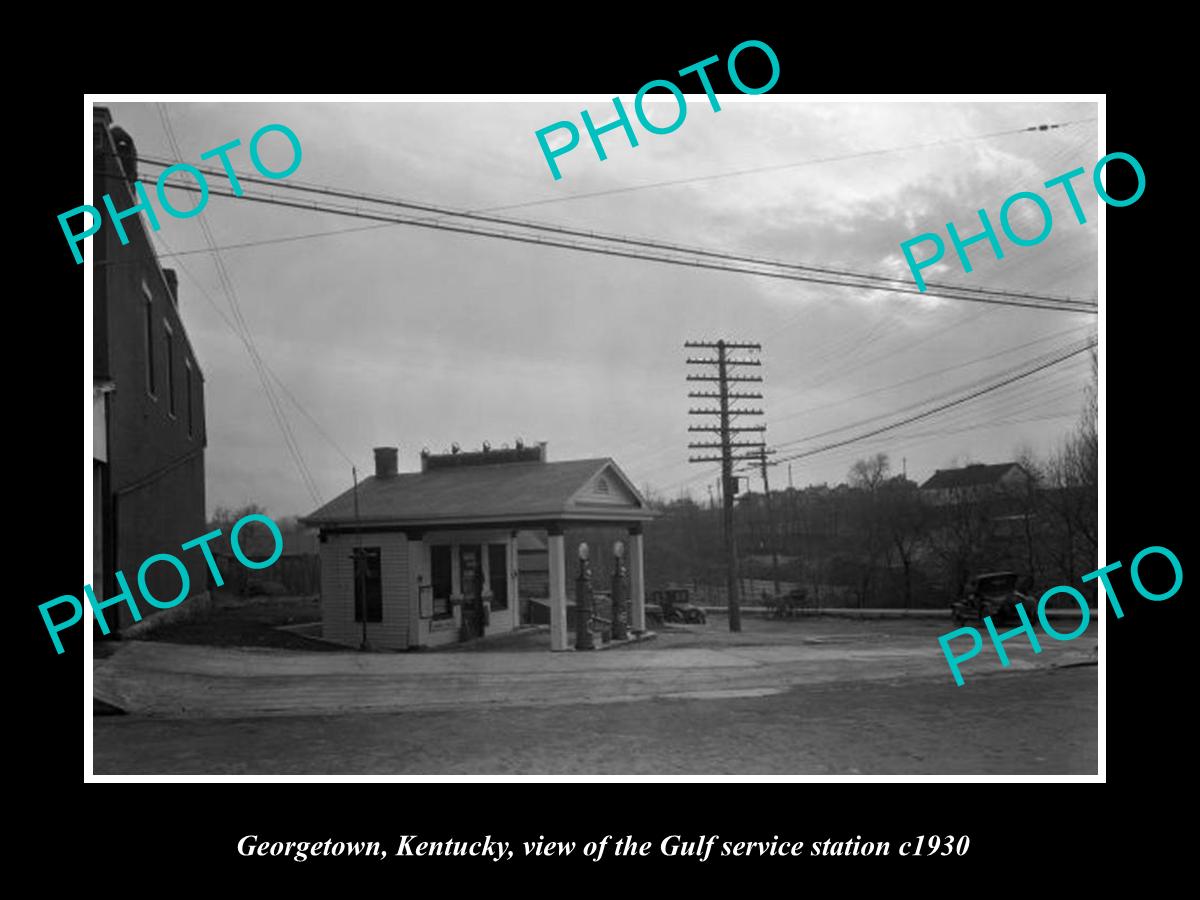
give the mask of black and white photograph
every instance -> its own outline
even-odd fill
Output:
[[[692,73],[635,95],[357,96],[91,95],[91,192],[62,224],[64,257],[79,259],[91,297],[91,594],[43,608],[47,645],[84,630],[92,708],[85,748],[93,777],[798,777],[1047,776],[1103,781],[1101,620],[1111,607],[1101,579],[1103,478],[1102,227],[1144,182],[1137,161],[1104,145],[1102,95],[967,99],[791,95],[762,88],[772,69],[749,47],[741,82],[713,66],[714,93]],[[1142,565],[1151,589],[1169,588],[1171,563],[1150,557]]]

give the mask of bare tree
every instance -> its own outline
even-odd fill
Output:
[[[873,457],[857,460],[852,466],[848,474],[849,485],[855,492],[852,501],[851,512],[855,528],[861,540],[865,558],[859,577],[858,604],[860,608],[865,606],[870,595],[875,571],[879,563],[879,558],[887,549],[887,538],[881,514],[879,492],[888,477],[890,464],[887,454],[877,453]]]
[[[920,498],[918,486],[904,477],[900,476],[888,480],[882,484],[878,493],[880,515],[891,545],[896,552],[904,573],[905,609],[913,607],[913,593],[912,580],[914,564],[919,549],[927,538],[929,519],[926,506]]]
[[[1092,353],[1093,379],[1090,383],[1084,410],[1078,425],[1046,464],[1043,495],[1047,507],[1063,531],[1059,553],[1060,575],[1074,579],[1078,575],[1077,568],[1081,563],[1091,568],[1096,561],[1098,530],[1098,457],[1097,358]]]
[[[226,530],[245,516],[254,514],[263,515],[267,513],[267,509],[256,503],[249,503],[244,506],[236,508],[221,506],[216,507],[210,522],[210,527],[217,527]]]
[[[1027,475],[1027,479],[1011,488],[1009,492],[1020,512],[1025,568],[1030,584],[1037,584],[1041,581],[1038,549],[1040,544],[1040,520],[1043,503],[1043,483],[1045,479],[1044,467],[1038,460],[1030,446],[1019,447],[1014,458]]]
[[[970,489],[956,488],[950,492],[948,501],[938,507],[937,526],[931,532],[931,545],[951,580],[953,590],[961,589],[967,578],[980,562],[992,532],[992,523],[985,503]]]
[[[890,463],[888,455],[884,453],[877,453],[872,457],[858,460],[851,466],[848,476],[848,482],[851,487],[874,493],[888,477],[890,470]]]

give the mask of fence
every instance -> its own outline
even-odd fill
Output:
[[[254,594],[314,595],[320,593],[320,563],[318,554],[284,554],[268,568],[260,571],[247,569],[231,554],[215,554],[216,565],[225,583],[225,589],[243,596]]]

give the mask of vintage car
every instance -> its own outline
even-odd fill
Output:
[[[808,607],[807,592],[805,588],[796,588],[784,594],[772,596],[763,591],[763,603],[770,618],[790,618],[802,615],[804,610]]]
[[[691,603],[689,590],[685,588],[668,588],[663,590],[655,590],[650,593],[649,602],[646,606],[646,615],[651,622],[656,624],[671,623],[706,624],[707,618],[704,609]]]
[[[952,604],[952,615],[955,623],[960,625],[970,621],[981,621],[989,615],[996,625],[1020,622],[1019,616],[1015,608],[1018,603],[1023,603],[1027,616],[1037,605],[1031,598],[1017,590],[1019,576],[1010,570],[976,575],[969,578],[963,590],[963,596]]]

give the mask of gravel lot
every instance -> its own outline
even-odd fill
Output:
[[[724,616],[710,615],[708,626],[667,626],[652,640],[603,652],[605,666],[586,675],[592,702],[574,704],[569,685],[553,705],[471,705],[442,709],[232,718],[160,718],[136,715],[94,717],[94,757],[96,774],[649,774],[1095,774],[1097,765],[1098,669],[1091,665],[971,673],[964,688],[956,687],[948,674],[891,674],[891,669],[858,673],[857,663],[842,663],[835,678],[809,683],[756,681],[746,689],[721,690],[727,678],[717,670],[693,669],[680,693],[636,698],[620,694],[627,671],[616,662],[628,653],[669,668],[671,660],[717,650],[785,660],[799,648],[840,660],[934,641],[951,626],[939,620],[859,620],[822,617],[782,621],[746,616],[739,634],[730,634]],[[151,632],[152,641],[321,651],[334,648],[277,630],[274,625],[313,617],[315,603],[297,598],[257,598],[223,604],[208,617]],[[548,652],[549,635],[544,629],[477,644],[470,649],[496,651],[494,667],[476,653],[455,663],[463,649],[435,652],[448,676],[483,686],[505,669],[570,663]],[[612,702],[595,702],[608,683],[615,693]],[[508,654],[529,654],[527,662]]]
[[[714,699],[654,699],[610,704],[306,717],[205,720],[165,720],[126,716],[95,718],[95,769],[96,773],[177,774],[978,774],[1095,774],[1097,763],[1097,669],[1088,667],[983,676],[961,689],[945,678],[795,688],[771,695]]]

